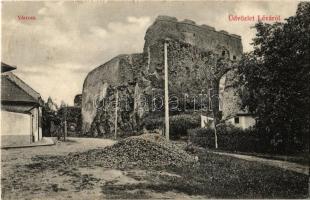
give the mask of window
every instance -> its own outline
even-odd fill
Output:
[[[239,117],[235,117],[234,119],[234,123],[237,124],[239,124]]]
[[[225,56],[225,51],[222,51],[222,56]]]
[[[233,60],[236,60],[236,56],[233,56]]]

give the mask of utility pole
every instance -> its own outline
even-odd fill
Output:
[[[169,140],[169,100],[168,81],[168,69],[167,52],[167,47],[168,45],[166,41],[165,40],[164,47],[164,68],[165,76],[164,74],[165,80],[165,113],[165,135],[167,140]]]
[[[118,109],[118,88],[116,88],[116,95],[115,99],[116,97],[115,101],[115,105],[116,103],[115,108],[115,130],[114,137],[116,140],[117,136],[117,129],[118,125],[117,127],[118,115],[118,111],[117,113]]]
[[[213,101],[212,106],[213,119],[214,129],[215,145],[215,149],[218,149],[218,135],[217,131],[218,121],[218,113],[217,109],[219,108],[219,100],[220,102],[219,95],[217,94],[212,94],[211,99],[212,103]]]
[[[64,141],[66,141],[67,133],[67,105],[65,105],[64,110]]]
[[[217,123],[216,125],[214,120],[214,126],[215,140],[215,149],[218,149],[218,144],[217,131]]]

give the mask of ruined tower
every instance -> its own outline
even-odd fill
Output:
[[[191,20],[178,21],[175,17],[159,16],[155,21],[147,30],[145,37],[145,43],[142,53],[118,56],[89,72],[84,82],[82,98],[82,106],[83,128],[84,133],[90,132],[96,136],[112,133],[114,129],[115,94],[117,89],[120,97],[118,127],[120,133],[124,132],[133,132],[137,130],[145,115],[159,110],[154,109],[154,98],[163,94],[164,42],[168,43],[169,88],[169,94],[179,97],[186,95],[190,97],[194,97],[201,94],[207,94],[213,79],[218,74],[216,62],[220,59],[227,61],[236,61],[241,58],[242,48],[241,37],[237,35],[227,33],[226,31],[216,31],[215,28],[205,25],[197,25]],[[181,104],[188,104],[186,101]]]

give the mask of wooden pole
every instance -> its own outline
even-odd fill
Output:
[[[215,140],[215,149],[218,149],[218,144],[217,131],[217,125],[215,124],[215,120],[214,122],[214,126]]]
[[[117,128],[118,114],[117,109],[118,111],[118,91],[116,88],[116,96],[115,105],[116,103],[115,108],[115,130],[114,137],[116,140],[117,136]]]
[[[164,66],[165,78],[165,135],[167,140],[169,140],[169,100],[168,81],[168,69],[167,52],[167,47],[168,45],[165,41],[164,46],[164,58],[165,62]]]
[[[67,133],[67,104],[64,108],[64,141],[66,141]]]
[[[214,132],[215,140],[215,149],[218,149],[218,136],[217,132],[218,118],[217,120],[218,115],[219,101],[219,97],[217,93],[216,94],[212,94],[214,93],[215,90],[212,83],[212,91],[213,91],[211,94],[210,92],[211,98],[211,103],[212,101],[211,107],[213,115]],[[218,91],[219,90],[215,91],[218,92]]]
[[[65,131],[64,134],[64,141],[66,141],[67,135],[67,121],[65,121],[64,126]]]

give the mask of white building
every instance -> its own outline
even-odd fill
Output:
[[[226,123],[229,123],[235,126],[236,127],[243,129],[243,130],[254,126],[256,122],[254,118],[251,114],[245,113],[239,113],[234,116],[227,119],[226,118]]]
[[[34,142],[38,141],[42,139],[42,130],[41,126],[42,112],[41,106],[42,102],[40,94],[34,90],[23,81],[11,72],[8,72],[15,68],[1,62],[1,147],[21,146],[28,145]]]

